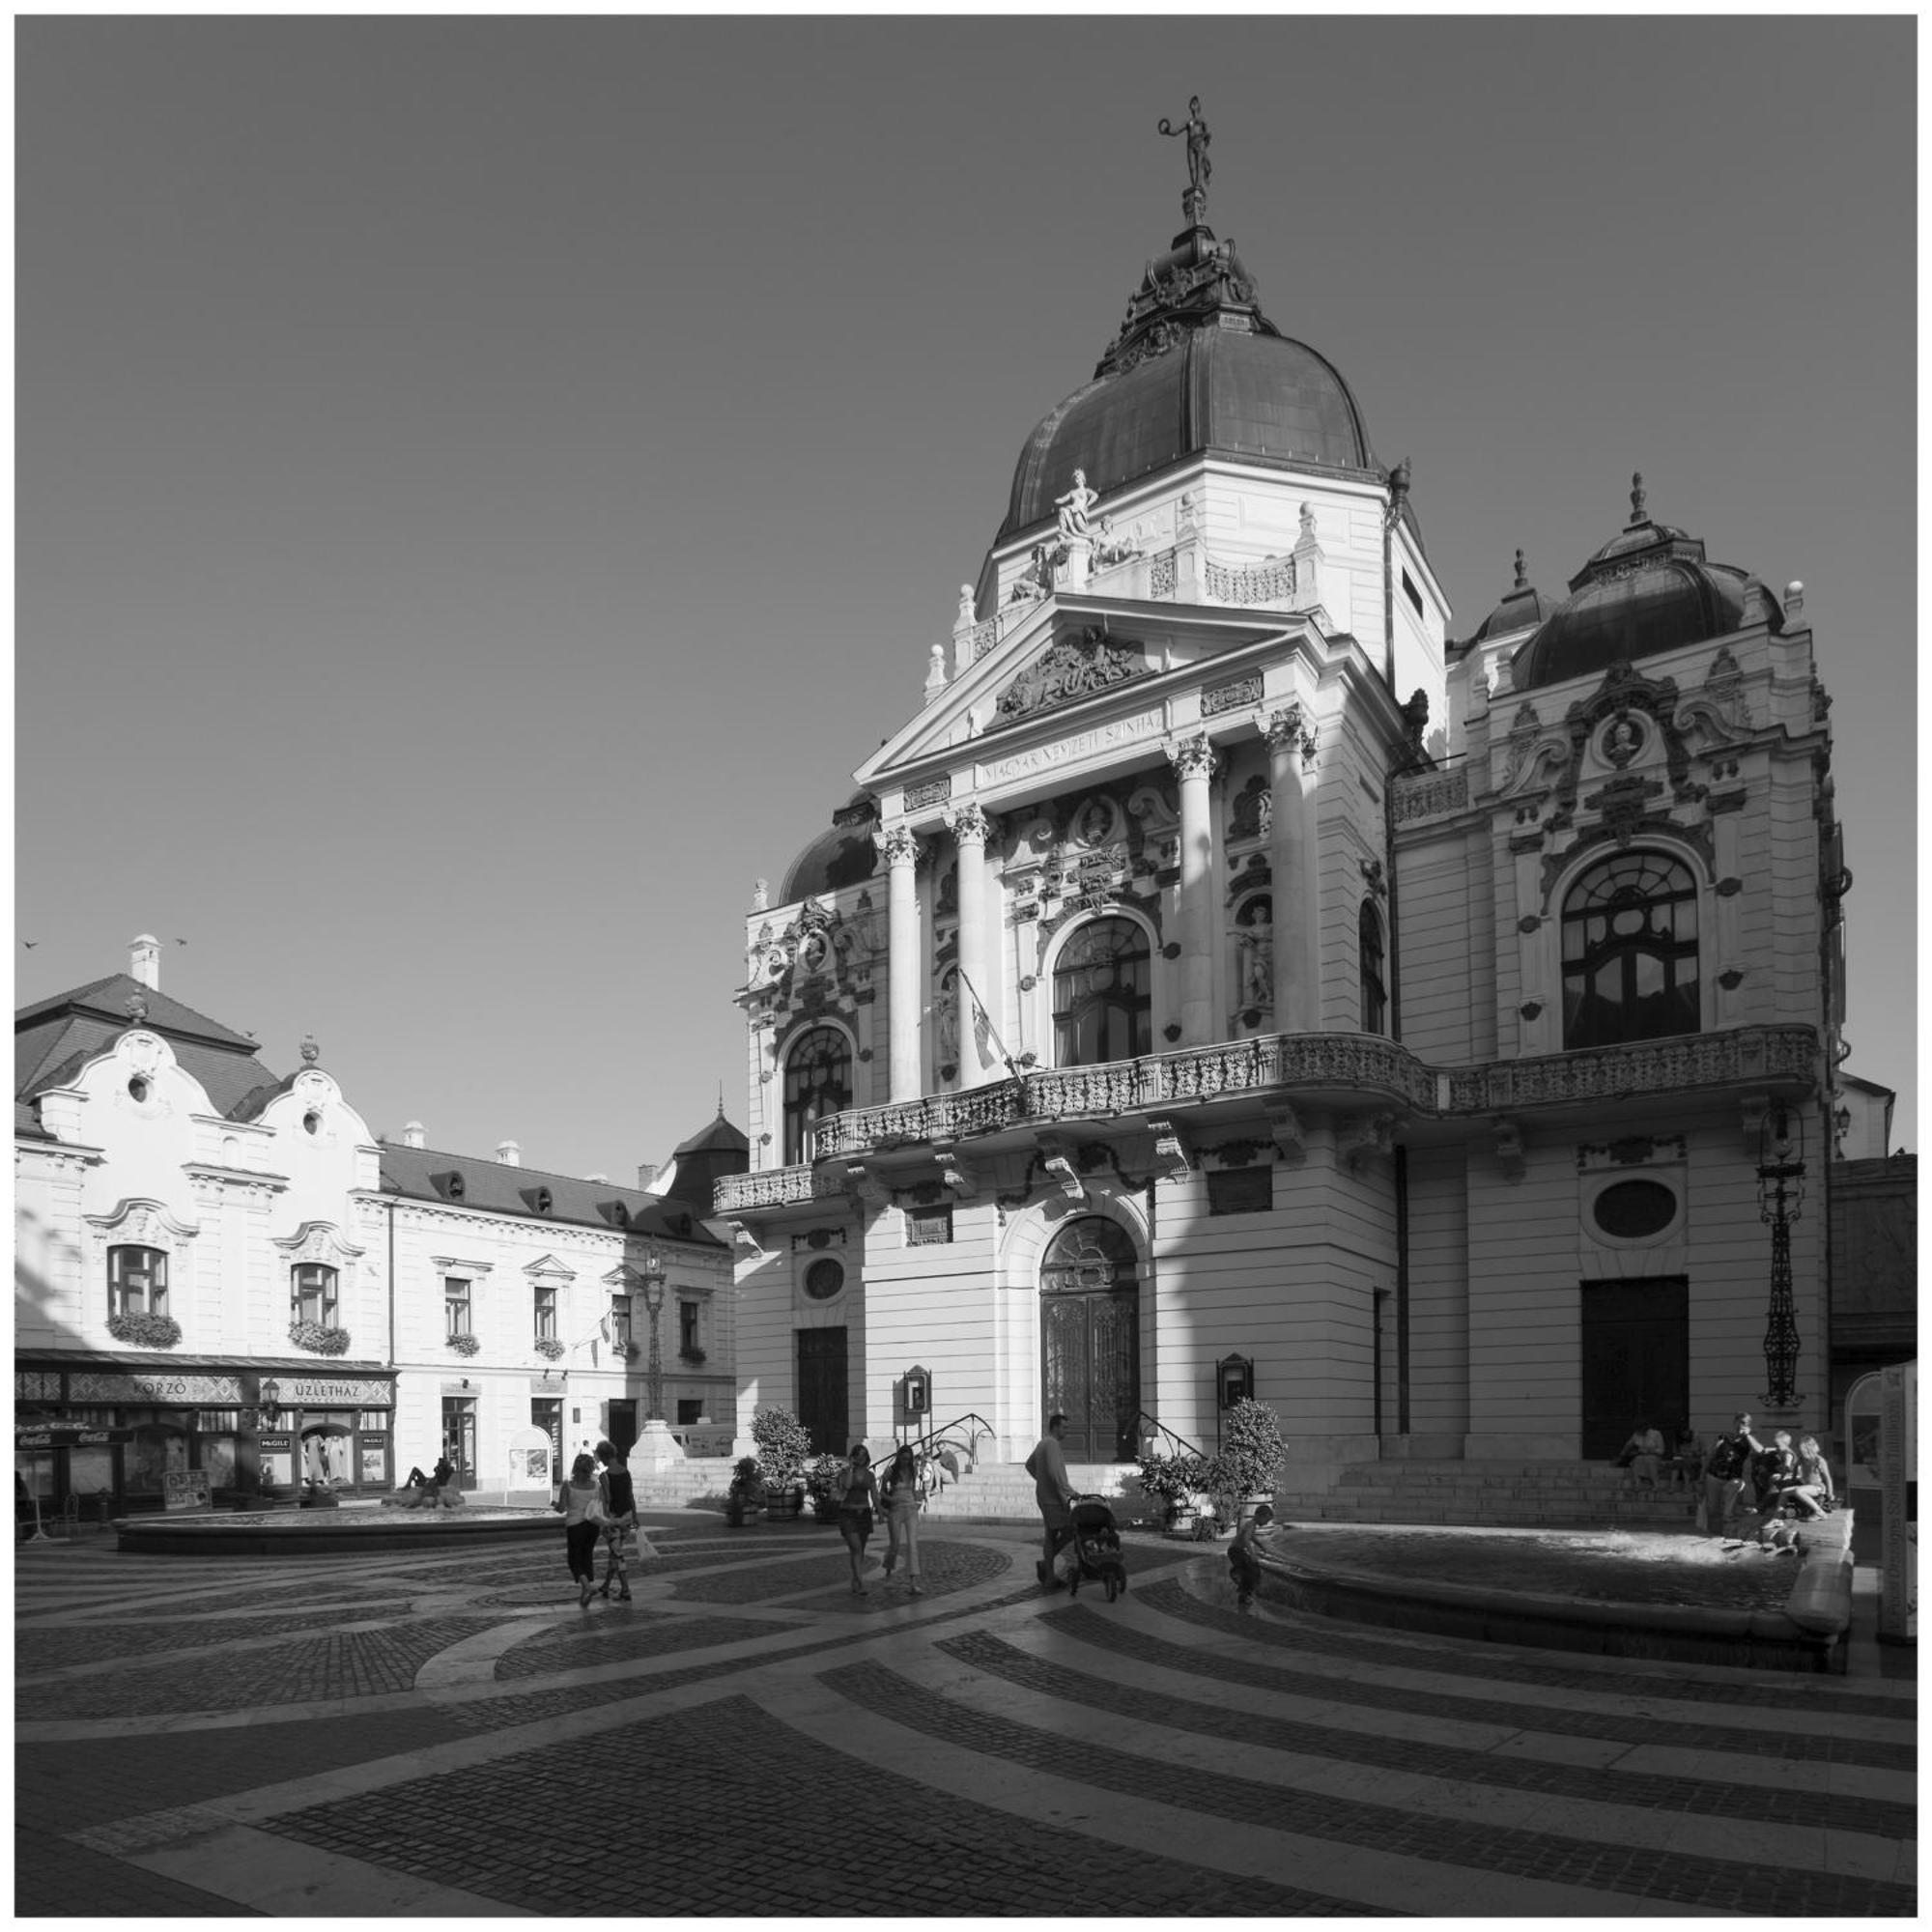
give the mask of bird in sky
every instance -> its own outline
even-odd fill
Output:
[[[184,938],[176,938],[175,943],[179,945],[185,945],[188,942]]]
[[[28,951],[33,949],[40,943],[33,941],[23,941],[22,944]]]

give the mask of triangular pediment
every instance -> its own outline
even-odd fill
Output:
[[[964,747],[993,746],[1029,729],[1135,704],[1155,686],[1169,691],[1187,671],[1229,653],[1286,636],[1283,627],[1161,606],[1063,597],[1038,602],[855,773],[856,782],[878,791],[890,786],[895,775],[961,754]]]

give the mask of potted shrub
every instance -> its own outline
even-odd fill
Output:
[[[772,1405],[754,1411],[751,1433],[757,1452],[756,1460],[765,1487],[765,1501],[768,1512],[777,1517],[796,1517],[803,1505],[803,1471],[811,1448],[810,1435],[792,1410]]]
[[[726,1524],[740,1528],[757,1520],[764,1512],[764,1485],[757,1458],[747,1456],[737,1460],[726,1494],[724,1510]]]
[[[472,1357],[480,1350],[480,1339],[472,1333],[462,1333],[446,1336],[446,1346],[455,1352],[464,1357]]]
[[[350,1346],[350,1333],[345,1329],[328,1327],[312,1320],[298,1318],[292,1321],[289,1330],[289,1338],[294,1345],[309,1352],[329,1355],[339,1355],[347,1352]]]
[[[1151,1449],[1143,1451],[1139,1459],[1139,1477],[1142,1495],[1149,1500],[1160,1527],[1192,1533],[1193,1498],[1202,1486],[1202,1459],[1184,1452],[1173,1455]],[[1176,1520],[1184,1513],[1190,1520],[1183,1526]]]
[[[534,1342],[535,1351],[549,1360],[554,1361],[561,1358],[566,1351],[564,1343],[554,1337],[538,1337]]]
[[[836,1523],[839,1503],[838,1484],[846,1467],[845,1460],[828,1453],[816,1457],[805,1467],[804,1481],[816,1520]]]
[[[178,1345],[182,1337],[180,1325],[168,1315],[136,1311],[128,1313],[110,1313],[106,1321],[108,1332],[116,1340],[132,1347],[155,1349],[169,1349]]]
[[[1275,1414],[1270,1406],[1253,1398],[1242,1398],[1223,1415],[1219,1456],[1221,1481],[1215,1492],[1236,1497],[1242,1519],[1271,1495],[1287,1452]]]

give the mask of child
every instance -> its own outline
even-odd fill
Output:
[[[1271,1506],[1264,1504],[1258,1507],[1250,1520],[1240,1526],[1229,1550],[1228,1561],[1236,1596],[1237,1608],[1245,1611],[1251,1607],[1261,1580],[1261,1567],[1254,1549],[1255,1534],[1274,1520]]]

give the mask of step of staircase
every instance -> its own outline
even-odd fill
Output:
[[[1661,1485],[1655,1492],[1635,1490],[1624,1472],[1603,1463],[1502,1461],[1390,1462],[1344,1465],[1331,1485],[1278,1486],[1274,1501],[1276,1516],[1288,1520],[1425,1522],[1523,1526],[1678,1525],[1693,1517],[1698,1492]]]

